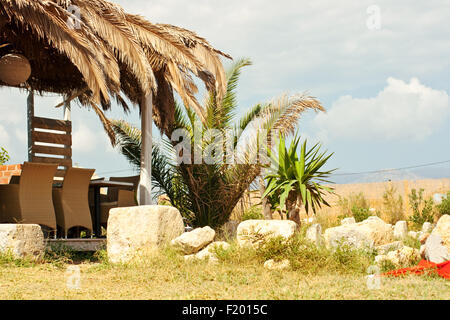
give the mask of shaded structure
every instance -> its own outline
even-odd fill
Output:
[[[193,77],[200,78],[208,90],[214,90],[220,99],[226,88],[226,80],[220,56],[231,58],[222,52],[213,48],[207,41],[189,30],[165,24],[154,24],[139,16],[126,13],[120,6],[104,0],[0,0],[0,56],[19,53],[28,59],[31,67],[31,74],[28,80],[16,86],[0,81],[0,86],[11,86],[39,93],[50,92],[64,95],[66,110],[70,111],[70,102],[75,100],[82,105],[94,110],[100,119],[113,144],[115,139],[109,123],[102,111],[110,109],[113,99],[127,112],[131,111],[126,98],[134,105],[139,106],[142,121],[143,143],[141,170],[140,194],[141,204],[150,204],[151,138],[151,119],[163,133],[169,132],[175,113],[174,90],[178,93],[187,108],[192,108],[203,120],[205,112],[195,97],[198,90]],[[33,108],[31,95],[29,99],[29,110]]]

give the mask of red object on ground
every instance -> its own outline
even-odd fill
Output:
[[[417,275],[437,273],[442,277],[450,281],[450,260],[440,264],[433,263],[426,260],[422,260],[416,267],[408,268],[401,269],[388,272],[382,275],[389,276],[401,276],[407,274],[417,274]]]

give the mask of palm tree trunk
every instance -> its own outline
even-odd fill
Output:
[[[263,196],[266,190],[265,183],[263,177],[260,176],[259,178],[260,190],[261,199],[262,203],[262,208],[265,221],[266,220],[270,220],[272,219],[272,215],[270,203],[268,202],[267,198],[263,198]]]
[[[288,197],[286,201],[286,207],[289,219],[290,220],[296,222],[300,227],[301,223],[300,216],[300,211],[297,205],[297,203],[298,197],[295,192],[291,192]]]

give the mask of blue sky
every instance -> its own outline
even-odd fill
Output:
[[[447,0],[413,1],[293,1],[281,0],[277,1],[255,0],[240,1],[194,0],[190,1],[170,0],[115,0],[129,12],[141,14],[153,22],[169,23],[191,29],[207,39],[216,47],[236,57],[250,57],[254,63],[244,71],[239,89],[240,114],[257,102],[269,100],[283,93],[308,92],[319,99],[327,110],[327,114],[307,114],[300,122],[301,133],[312,140],[321,140],[327,149],[336,153],[329,166],[338,167],[343,172],[354,172],[401,167],[450,159],[449,139],[450,135],[450,41],[450,7]],[[129,164],[109,145],[101,125],[93,112],[74,106],[72,114],[74,133],[73,160],[81,166],[96,168],[98,173],[107,175],[125,175],[131,173]],[[26,160],[26,95],[14,89],[1,89],[2,101],[0,108],[0,144],[7,147],[15,164]],[[53,108],[62,98],[52,95],[38,100],[36,111],[38,116],[62,117],[62,111]],[[113,105],[113,111],[107,115],[113,118],[125,118],[134,123],[139,124],[137,111],[128,116]],[[448,176],[450,164],[443,165],[443,174]],[[374,21],[380,21],[379,25],[370,24]],[[377,16],[378,9],[380,20],[373,20]]]

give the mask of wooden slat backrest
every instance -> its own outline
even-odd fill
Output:
[[[67,169],[72,166],[72,126],[70,121],[57,120],[38,117],[33,117],[31,123],[31,137],[32,141],[31,148],[31,161],[35,162],[53,164],[58,164],[58,169],[56,177],[64,177]]]

